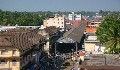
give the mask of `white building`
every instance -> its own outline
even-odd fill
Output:
[[[75,20],[81,20],[81,14],[77,15],[76,13]]]
[[[74,12],[71,13],[73,14],[69,14],[68,17],[69,20],[81,20],[81,14],[74,14]]]
[[[105,47],[104,47],[100,45],[100,41],[98,39],[97,41],[97,36],[88,36],[84,41],[84,43],[85,51],[90,52],[92,52],[94,54],[100,54],[104,52]]]

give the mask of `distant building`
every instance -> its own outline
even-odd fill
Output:
[[[81,14],[74,14],[74,12],[71,13],[73,14],[69,14],[68,17],[69,20],[81,20],[82,18],[81,19]]]
[[[61,30],[62,31],[66,30],[65,29],[65,17],[64,16],[60,16],[56,15],[55,17],[49,18],[44,20],[43,23],[44,27],[48,27],[52,26],[59,27]]]
[[[103,47],[100,43],[100,42],[97,38],[96,33],[97,29],[99,26],[101,22],[99,21],[100,22],[95,21],[97,22],[91,21],[87,23],[87,26],[85,30],[86,38],[84,39],[84,43],[85,51],[89,52],[93,52],[91,53],[95,54],[93,53],[98,54],[102,54],[104,51],[105,47]]]
[[[85,34],[88,35],[96,35],[96,32],[101,23],[101,21],[96,21],[92,20],[94,21],[89,21],[87,24],[87,26],[85,30]]]
[[[75,15],[75,20],[81,20],[81,14],[76,15],[78,14]]]

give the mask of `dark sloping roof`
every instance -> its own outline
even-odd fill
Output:
[[[70,38],[76,41],[76,42],[80,42],[85,30],[85,28],[87,24],[88,23],[82,23],[72,31],[68,36],[68,38]]]
[[[70,29],[72,26],[70,24],[66,24],[66,29]]]
[[[0,36],[0,46],[4,46],[2,47],[7,46],[12,46],[11,42],[9,42],[7,37],[5,36]]]
[[[50,36],[54,33],[59,31],[61,29],[54,27],[56,26],[51,26],[44,29],[46,30],[46,31]]]
[[[24,30],[26,31],[15,30],[11,31],[13,30],[9,31],[1,32],[0,35],[0,47],[6,46],[13,47],[14,47],[20,50],[25,51],[26,49],[30,49],[33,45],[38,44],[40,44],[38,43],[42,40],[45,40],[45,38],[39,34],[38,33],[39,30],[38,29],[35,29],[31,30]]]
[[[64,33],[63,37],[59,38],[57,41],[57,42],[66,43],[72,43],[76,42],[80,43],[81,39],[84,34],[86,26],[87,26],[87,22],[83,23],[82,23],[75,27],[73,27],[68,31]]]

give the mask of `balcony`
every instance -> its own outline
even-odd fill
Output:
[[[10,68],[9,62],[5,61],[1,61],[0,65],[0,69],[5,68]]]

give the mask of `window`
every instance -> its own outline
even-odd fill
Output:
[[[94,23],[91,23],[91,25],[94,25]]]
[[[58,23],[59,25],[59,22]]]
[[[62,23],[63,25],[63,22]]]
[[[6,60],[0,60],[0,66],[4,66],[4,65],[8,63],[4,61]]]
[[[59,19],[58,20],[59,22]]]
[[[15,51],[14,49],[12,54],[16,54],[16,49]]]
[[[16,64],[16,60],[12,60],[12,66],[16,66],[17,62]]]
[[[0,54],[4,55],[6,51],[5,50],[1,50],[1,53]]]

